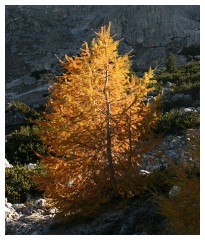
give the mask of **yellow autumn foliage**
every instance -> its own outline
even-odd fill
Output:
[[[117,48],[120,42],[114,40],[110,34],[111,28],[111,23],[107,26],[103,26],[92,41],[90,46],[85,42],[82,47],[79,55],[72,57],[65,55],[65,61],[59,59],[64,70],[61,76],[55,76],[49,89],[50,95],[47,105],[47,109],[43,114],[44,120],[35,121],[40,128],[39,135],[48,148],[48,154],[41,157],[41,166],[47,170],[47,175],[34,177],[40,189],[45,191],[45,195],[52,200],[52,204],[56,206],[65,214],[72,214],[97,208],[109,201],[114,196],[132,196],[138,193],[139,175],[137,170],[139,157],[135,147],[143,136],[148,133],[158,120],[156,109],[159,101],[159,97],[155,98],[153,104],[145,103],[148,91],[154,90],[154,73],[151,68],[142,78],[132,74],[129,54],[119,55]]]

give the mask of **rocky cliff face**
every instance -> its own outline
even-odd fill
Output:
[[[29,105],[34,107],[42,103],[47,92],[48,84],[44,77],[44,73],[54,73],[58,71],[59,65],[52,52],[56,53],[60,58],[65,54],[76,55],[84,40],[90,42],[94,35],[93,31],[99,31],[99,28],[110,21],[112,22],[112,31],[117,34],[116,39],[123,39],[120,45],[119,53],[123,53],[133,50],[133,66],[135,70],[146,69],[150,66],[155,67],[164,65],[167,52],[171,49],[177,56],[177,61],[179,65],[186,61],[186,57],[180,54],[182,50],[192,46],[199,46],[200,23],[199,21],[200,17],[199,6],[6,6],[6,101],[13,99],[17,99],[23,101]]]

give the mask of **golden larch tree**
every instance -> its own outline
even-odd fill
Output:
[[[118,52],[119,41],[115,41],[110,34],[111,23],[107,28],[103,26],[92,41],[90,48],[85,41],[79,55],[72,57],[65,55],[65,61],[58,58],[64,70],[61,76],[54,76],[50,90],[50,95],[44,114],[44,119],[36,122],[39,127],[39,135],[44,143],[48,146],[48,155],[41,156],[41,165],[46,171],[45,175],[35,176],[35,180],[39,184],[39,188],[45,191],[45,195],[51,199],[53,204],[66,214],[71,214],[96,208],[109,201],[113,196],[134,195],[137,191],[136,183],[138,173],[137,169],[139,158],[136,148],[141,137],[152,128],[158,119],[156,109],[158,98],[152,104],[146,103],[147,92],[153,90],[153,70],[149,70],[143,77],[136,77],[131,70],[131,62],[128,54],[121,56]]]

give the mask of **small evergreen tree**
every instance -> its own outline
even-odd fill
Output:
[[[171,52],[169,52],[167,56],[166,66],[167,70],[167,71],[171,73],[175,71],[176,67],[176,59],[175,55]]]
[[[147,92],[153,90],[153,70],[149,70],[142,78],[132,75],[130,67],[131,63],[128,54],[120,56],[117,50],[120,41],[114,41],[110,33],[111,23],[107,28],[103,26],[92,42],[90,48],[85,41],[79,55],[72,57],[65,55],[65,61],[59,60],[65,70],[61,76],[55,76],[50,89],[50,96],[46,111],[43,113],[45,120],[36,121],[40,129],[39,134],[42,140],[48,147],[48,154],[41,156],[41,164],[47,171],[47,175],[35,177],[40,189],[45,191],[45,195],[51,198],[54,205],[58,206],[63,213],[73,214],[77,212],[98,208],[116,195],[121,196],[126,195],[131,196],[137,193],[138,174],[137,170],[139,155],[136,151],[136,147],[140,139],[151,130],[158,119],[156,111],[157,100],[152,104],[145,103]]]

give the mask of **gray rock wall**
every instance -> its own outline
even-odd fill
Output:
[[[135,70],[146,69],[151,66],[163,66],[165,62],[165,58],[168,51],[170,49],[177,54],[184,48],[194,45],[199,45],[200,31],[200,21],[199,6],[28,6],[6,6],[6,101],[13,99],[21,100],[31,106],[35,106],[42,103],[47,92],[48,84],[44,77],[44,72],[53,73],[58,72],[59,65],[52,52],[56,53],[60,58],[65,54],[76,55],[84,40],[90,42],[94,35],[93,31],[99,31],[99,28],[110,21],[112,22],[112,31],[117,34],[116,39],[124,38],[120,45],[119,52],[123,53],[133,50],[133,66]],[[183,55],[177,55],[177,63],[185,63],[186,59]]]

